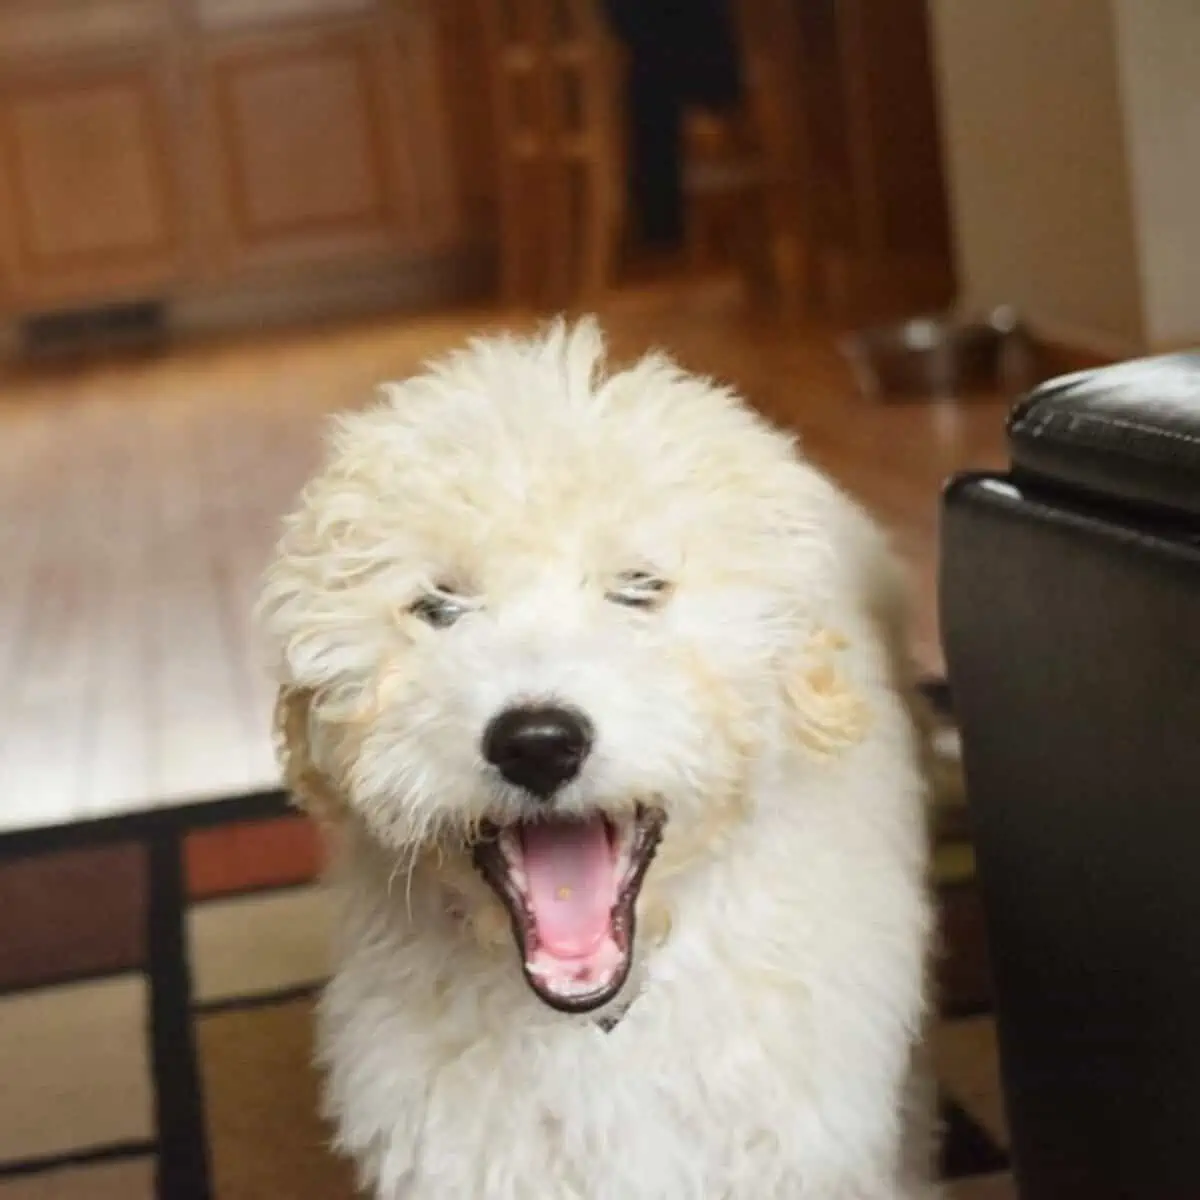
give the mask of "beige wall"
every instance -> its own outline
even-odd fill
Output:
[[[1013,303],[1042,333],[1080,346],[1119,355],[1200,344],[1200,0],[929,0],[941,98],[943,130],[964,304],[975,306]]]
[[[1145,340],[1145,325],[1110,0],[929,0],[941,95],[943,128],[963,301],[969,305],[1011,303],[1046,334],[1120,353],[1137,350]]]
[[[1124,101],[1126,142],[1129,148],[1147,339],[1151,348],[1200,344],[1200,0],[1114,0],[1120,81]]]

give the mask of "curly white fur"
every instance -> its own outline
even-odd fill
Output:
[[[932,1195],[930,1095],[921,1062],[928,914],[921,750],[903,673],[901,588],[881,537],[860,511],[732,393],[655,355],[610,374],[597,325],[586,322],[529,339],[482,339],[404,383],[388,385],[377,407],[336,420],[328,459],[288,521],[262,600],[281,683],[281,747],[291,787],[340,829],[342,907],[335,976],[322,1003],[319,1048],[337,1138],[379,1200],[924,1200]],[[523,799],[486,769],[479,750],[483,726],[504,704],[527,697],[560,699],[586,712],[596,729],[596,749],[558,802],[568,810],[619,809],[653,796],[669,814],[664,843],[640,897],[637,965],[615,1030],[549,1010],[524,983],[504,910],[472,869],[464,845],[481,818],[518,812]],[[612,581],[627,570],[653,570],[673,587],[660,612],[636,612],[605,600]],[[439,585],[467,595],[471,611],[450,629],[430,629],[408,610],[419,595]]]

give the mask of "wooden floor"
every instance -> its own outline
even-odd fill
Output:
[[[185,348],[147,359],[0,377],[0,665],[0,830],[29,827],[268,786],[276,780],[267,733],[271,691],[259,667],[249,612],[277,522],[315,460],[322,414],[364,401],[376,381],[401,376],[472,331],[502,324],[495,315],[477,313],[417,320],[403,319]],[[768,416],[798,429],[811,456],[858,494],[894,529],[899,547],[912,563],[921,601],[915,649],[928,670],[940,668],[933,598],[938,490],[943,478],[960,467],[998,465],[1003,459],[1004,403],[872,405],[856,397],[828,332],[781,330],[747,313],[723,291],[668,292],[621,298],[606,316],[616,352],[625,356],[653,344],[664,346],[689,366],[735,382]]]

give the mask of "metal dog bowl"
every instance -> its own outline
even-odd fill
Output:
[[[894,325],[864,329],[844,339],[841,348],[852,369],[860,390],[869,398],[910,397],[938,398],[1021,388],[1032,367],[1028,338],[1012,310],[1005,308],[973,320],[949,315],[920,317]]]

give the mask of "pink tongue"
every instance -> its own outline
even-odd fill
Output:
[[[528,895],[540,945],[558,958],[583,958],[596,949],[609,931],[611,911],[615,903],[614,865],[604,818],[599,817],[586,821],[559,821],[531,822],[523,828],[524,863],[528,884]]]

